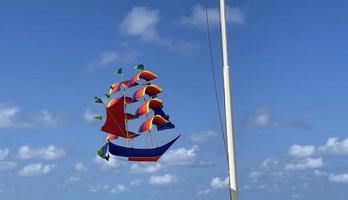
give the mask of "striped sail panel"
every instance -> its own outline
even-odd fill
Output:
[[[160,93],[164,90],[156,85],[150,84],[152,85],[148,85],[138,90],[133,94],[133,98],[134,100],[138,100],[142,98],[146,95],[150,96],[151,97]]]
[[[143,70],[145,71],[142,71],[133,77],[129,82],[128,87],[132,87],[138,85],[138,80],[141,79],[146,80],[144,81],[148,82],[152,80],[157,78],[158,76],[155,74],[147,70]]]
[[[146,102],[136,110],[136,114],[135,115],[139,117],[140,116],[142,116],[148,114],[150,111],[150,109],[154,110],[162,107],[163,105],[163,100],[155,98],[156,99],[152,99]]]
[[[171,122],[169,122],[169,121],[164,118],[160,115],[155,115],[155,116],[147,120],[141,125],[139,129],[139,133],[149,131],[152,129],[153,125],[153,124],[157,126],[158,127],[164,126],[165,125]]]
[[[128,87],[128,81],[124,81],[120,82],[117,82],[111,85],[113,86],[110,87],[109,94],[112,94],[117,92],[120,91],[122,87],[121,88],[122,84],[124,87]]]

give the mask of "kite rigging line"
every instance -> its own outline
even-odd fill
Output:
[[[227,162],[229,161],[227,153],[227,149],[225,135],[224,128],[222,120],[220,107],[218,95],[217,88],[215,73],[215,66],[213,58],[212,47],[211,34],[209,22],[208,9],[207,0],[205,0],[205,19],[207,31],[209,47],[209,50],[211,63],[212,77],[214,85],[214,90],[216,103],[219,117],[220,126],[221,132],[220,132],[223,139],[223,143],[224,145]]]

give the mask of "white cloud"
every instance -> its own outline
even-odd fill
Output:
[[[191,142],[196,144],[199,143],[203,143],[212,138],[212,137],[216,137],[217,135],[217,133],[211,130],[207,130],[209,131],[204,131],[201,133],[196,134],[192,134],[190,137]]]
[[[53,165],[44,165],[41,163],[37,163],[35,164],[31,164],[23,167],[18,173],[19,175],[24,176],[35,176],[42,175],[46,174],[50,172],[56,168],[56,165],[52,164]]]
[[[179,22],[182,26],[183,25],[191,27],[205,27],[206,19],[205,13],[206,13],[205,9],[203,6],[199,5],[195,5],[192,10],[192,12],[190,16],[182,16]],[[245,23],[245,15],[243,11],[240,8],[227,6],[226,9],[227,22],[239,25]],[[219,10],[218,8],[208,8],[208,15],[210,24],[215,26],[219,25],[220,21],[220,17]]]
[[[118,168],[121,164],[118,160],[111,156],[109,160],[110,161],[106,161],[106,160],[101,158],[98,156],[97,155],[94,159],[94,162],[100,166],[101,166],[102,169],[113,169]]]
[[[332,137],[328,139],[326,144],[322,146],[319,147],[319,152],[323,153],[339,155],[348,155],[348,138],[345,139],[341,141],[338,140],[338,138]]]
[[[143,164],[139,164],[135,163],[137,164],[132,164],[131,168],[130,169],[131,172],[134,173],[152,173],[160,171],[162,169],[162,165],[160,163],[150,164],[151,163]]]
[[[280,159],[275,157],[276,158],[271,158],[263,160],[260,165],[257,169],[252,169],[249,173],[248,175],[252,182],[253,183],[264,182],[266,178],[272,177],[272,180],[276,180],[278,178],[283,176],[284,174],[284,166],[280,163],[282,163]]]
[[[260,107],[252,114],[247,116],[244,120],[244,122],[248,125],[256,127],[264,128],[275,127],[279,127],[283,126],[288,127],[302,129],[306,129],[311,128],[311,126],[303,121],[299,120],[290,119],[286,119],[276,116],[273,115],[268,107]]]
[[[187,41],[174,41],[168,38],[162,37],[158,32],[157,27],[160,21],[159,11],[151,9],[144,7],[133,7],[132,9],[126,16],[122,22],[119,27],[121,33],[135,37],[140,37],[144,41],[158,44],[164,46],[168,48],[173,49],[182,53],[187,54],[192,51],[197,49],[197,45],[194,44]]]
[[[67,183],[72,183],[76,182],[80,180],[80,178],[76,176],[72,176],[68,177],[65,181]]]
[[[115,188],[111,189],[111,192],[114,193],[121,193],[126,191],[126,187],[125,186],[121,184],[117,184]]]
[[[92,123],[96,121],[95,118],[98,114],[95,113],[88,109],[84,112],[84,113],[83,117],[86,122],[88,123]]]
[[[4,148],[6,149],[0,149],[0,161],[5,159],[9,154],[10,152],[8,148]]]
[[[316,147],[313,145],[306,145],[300,146],[302,145],[297,145],[295,144],[290,147],[288,151],[288,154],[293,157],[308,157],[312,156],[315,152],[316,151]]]
[[[0,171],[10,170],[14,169],[17,165],[17,163],[9,161],[5,161],[5,160],[8,156],[10,154],[10,150],[7,148],[3,149],[0,149]]]
[[[159,22],[160,20],[159,16],[159,12],[156,10],[152,10],[145,7],[133,7],[132,9],[127,15],[121,24],[120,27],[121,32],[133,36],[139,36],[145,41],[149,42],[159,40],[160,38],[157,31],[156,26]]]
[[[149,180],[148,181],[149,184],[158,185],[165,185],[169,184],[174,183],[178,180],[177,179],[175,176],[168,174],[166,174],[162,176],[151,176]]]
[[[210,167],[214,165],[212,161],[208,161],[202,160],[198,162],[198,166],[205,167]]]
[[[21,111],[20,110],[19,107],[5,104],[0,104],[0,128],[5,128],[12,127],[16,125],[15,121],[16,119],[16,114]]]
[[[221,179],[218,177],[214,177],[210,182],[210,183],[209,187],[201,188],[197,193],[200,195],[208,194],[209,193],[213,190],[219,189],[228,188],[229,184],[229,179],[227,176],[225,179]]]
[[[205,189],[201,189],[197,192],[200,196],[201,195],[207,194],[211,192],[211,189],[209,188],[203,188]]]
[[[125,47],[126,48],[122,51],[110,51],[101,53],[97,61],[93,63],[88,66],[88,70],[92,71],[99,67],[106,67],[113,64],[118,63],[123,63],[121,64],[134,62],[135,59],[137,55],[137,52],[133,50],[128,49]]]
[[[252,178],[259,178],[262,174],[262,172],[258,171],[253,171],[249,173],[249,177]]]
[[[46,127],[50,127],[55,126],[60,122],[60,118],[54,115],[46,110],[44,110],[37,114],[32,117],[34,119],[30,120],[24,120],[20,118],[19,118],[18,114],[20,113],[20,108],[17,106],[12,105],[8,104],[0,104],[0,128],[30,128],[43,126]]]
[[[266,107],[261,107],[251,116],[250,120],[253,125],[260,127],[266,127],[271,125],[271,118],[269,109]]]
[[[100,58],[98,63],[101,65],[110,64],[118,60],[119,58],[120,60],[120,56],[118,52],[113,51],[111,52],[105,52],[100,55]]]
[[[35,118],[36,120],[36,124],[39,125],[49,127],[53,127],[57,125],[59,123],[60,119],[59,117],[54,115],[46,110],[42,110]]]
[[[333,182],[344,183],[348,183],[348,174],[346,173],[342,174],[338,174],[336,175],[334,174],[330,174],[328,178],[329,178],[329,180]]]
[[[130,182],[131,187],[132,186],[137,186],[141,185],[143,181],[140,179],[136,179]]]
[[[88,191],[93,193],[101,191],[105,191],[109,190],[110,186],[109,188],[109,185],[105,184],[105,185],[90,186],[89,187]]]
[[[223,180],[218,177],[216,177],[212,179],[210,183],[210,185],[212,189],[217,189],[228,188],[229,182],[229,178],[227,177]]]
[[[268,158],[270,159],[266,159],[263,161],[262,162],[260,167],[263,168],[268,168],[276,166],[280,163],[279,162],[278,160],[273,158]]]
[[[18,156],[19,158],[24,160],[27,159],[35,159],[33,158],[40,159],[53,160],[61,158],[65,156],[65,152],[63,148],[59,148],[54,146],[55,145],[50,145],[46,148],[42,148],[32,149],[28,146],[23,146],[19,148],[18,152]]]
[[[75,163],[75,170],[79,172],[84,172],[88,171],[88,167],[85,166],[85,165],[81,163],[77,163],[76,165]]]
[[[1,171],[11,170],[17,167],[17,163],[9,161],[0,161],[0,171]]]
[[[315,175],[318,176],[327,176],[327,173],[319,170],[317,168],[314,172]]]
[[[302,170],[311,169],[320,168],[324,166],[324,164],[322,160],[322,158],[307,158],[305,159],[300,161],[296,163],[292,163],[286,164],[285,169],[288,170]]]
[[[194,145],[191,149],[181,148],[169,150],[166,154],[164,154],[162,159],[166,164],[171,165],[177,165],[186,166],[193,165],[195,161],[197,154],[198,146],[196,145]]]

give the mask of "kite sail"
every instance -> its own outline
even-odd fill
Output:
[[[157,95],[163,92],[163,89],[158,86],[151,83],[150,81],[157,79],[158,76],[152,72],[144,69],[144,65],[138,65],[134,68],[142,70],[142,71],[129,80],[123,80],[115,83],[111,86],[108,94],[105,94],[109,102],[106,105],[101,98],[95,97],[96,103],[103,104],[106,111],[105,122],[100,130],[108,134],[106,138],[107,142],[98,152],[99,156],[104,159],[109,160],[109,154],[116,156],[125,157],[130,161],[149,162],[153,162],[158,161],[161,157],[180,136],[180,134],[162,146],[153,146],[149,148],[136,148],[129,145],[132,141],[137,140],[138,136],[145,134],[152,137],[151,132],[154,132],[153,125],[156,126],[156,131],[161,131],[175,128],[175,125],[170,121],[169,116],[164,112],[163,107],[164,103],[162,99],[157,98]],[[131,131],[128,122],[132,120],[138,120],[142,122],[137,131]],[[122,139],[127,141],[127,147],[119,145],[112,142]],[[136,89],[132,96],[126,96],[126,92],[132,88]],[[127,112],[127,107],[132,107],[137,108],[134,114]],[[96,119],[103,120],[103,116],[97,116]],[[117,74],[122,74],[122,69],[117,70]],[[143,104],[138,105],[136,104],[142,100],[144,100]]]

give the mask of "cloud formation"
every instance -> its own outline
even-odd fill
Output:
[[[333,182],[344,183],[348,183],[348,173],[343,173],[345,174],[330,174],[328,178],[329,178],[329,180]]]
[[[207,131],[202,131],[201,133],[193,134],[190,136],[190,141],[191,139],[192,143],[197,144],[203,143],[207,141],[212,138],[217,136],[217,133],[215,131],[209,130]]]
[[[17,163],[10,161],[0,160],[0,171],[6,171],[11,170],[17,167]]]
[[[9,154],[10,152],[8,148],[4,148],[6,149],[0,149],[0,160],[4,160]]]
[[[117,168],[122,164],[119,161],[112,156],[110,157],[109,161],[105,161],[107,160],[101,158],[98,156],[96,156],[93,161],[103,169],[113,169]]]
[[[152,173],[160,171],[162,169],[162,165],[160,163],[150,164],[145,164],[135,163],[137,164],[132,164],[130,169],[131,173]]]
[[[11,170],[15,168],[16,168],[17,164],[17,163],[11,161],[7,161],[5,160],[8,156],[10,154],[10,150],[7,148],[3,149],[0,149],[0,171],[4,171]]]
[[[131,187],[132,186],[137,186],[141,185],[143,181],[140,179],[136,179],[130,182]]]
[[[332,154],[339,155],[348,155],[348,138],[345,139],[341,141],[338,140],[338,138],[332,137],[328,139],[325,145],[321,146],[318,148],[320,153]]]
[[[93,112],[89,109],[87,109],[84,113],[83,117],[85,121],[85,122],[90,123],[92,123],[96,121],[95,117],[98,115],[99,114],[97,114]]]
[[[218,177],[214,177],[210,182],[210,183],[209,187],[206,187],[198,191],[198,195],[199,194],[201,195],[210,193],[212,190],[228,188],[229,184],[229,179],[227,176],[225,179],[221,179]]]
[[[127,36],[137,37],[141,38],[145,42],[158,44],[168,48],[176,50],[183,53],[187,53],[197,49],[197,46],[187,41],[173,41],[172,39],[166,38],[160,35],[158,30],[158,26],[160,21],[159,11],[154,9],[150,9],[146,7],[133,7],[131,11],[127,14],[121,23],[119,27],[120,32]]]
[[[168,174],[166,174],[162,176],[151,176],[148,181],[149,184],[156,185],[165,185],[169,184],[174,183],[178,180],[177,179],[175,176]]]
[[[48,147],[33,149],[28,146],[23,146],[19,148],[18,153],[18,158],[23,160],[32,159],[38,159],[53,160],[61,158],[65,156],[65,151],[63,148],[59,148],[53,145],[49,145]]]
[[[313,169],[320,168],[324,166],[324,162],[323,162],[322,158],[308,158],[299,161],[295,163],[290,163],[285,165],[285,169],[288,170],[300,170]]]
[[[229,178],[227,177],[224,179],[223,180],[218,177],[216,177],[212,179],[210,183],[210,185],[212,189],[218,189],[227,188],[229,184]]]
[[[56,165],[52,164],[53,165],[45,165],[41,163],[37,163],[35,164],[31,164],[23,167],[18,173],[19,175],[24,176],[37,176],[47,174],[49,173],[56,168]]]
[[[206,19],[205,13],[206,13],[205,9],[206,8],[200,5],[195,5],[192,9],[192,13],[188,16],[182,16],[179,21],[179,24],[190,27],[205,27]],[[226,14],[227,22],[232,24],[241,25],[245,23],[246,19],[245,14],[242,10],[241,8],[235,7],[226,6]],[[208,11],[207,9],[210,25],[216,26],[220,24],[220,17],[219,8],[208,8]]]
[[[42,110],[41,112],[34,114],[31,118],[31,120],[24,120],[18,116],[21,111],[19,107],[14,105],[8,104],[1,104],[0,102],[0,128],[23,128],[44,127],[53,127],[57,125],[61,120],[61,118],[60,117],[53,114],[46,110]]]
[[[196,159],[198,147],[199,146],[195,145],[190,149],[183,148],[173,149],[169,150],[166,154],[163,155],[162,160],[165,163],[169,165],[170,165],[189,166],[194,164],[194,163]]]
[[[99,68],[107,67],[114,64],[121,63],[119,64],[131,63],[135,61],[137,54],[137,52],[136,51],[125,48],[125,50],[121,51],[112,51],[102,52],[97,60],[88,66],[88,70],[93,71]]]
[[[316,147],[313,145],[306,145],[300,146],[302,145],[297,145],[295,144],[290,147],[288,151],[289,156],[296,157],[309,157],[313,155],[316,151]]]
[[[145,41],[149,42],[161,40],[160,36],[158,34],[156,27],[160,20],[159,16],[159,12],[156,10],[149,9],[145,7],[133,7],[131,11],[129,12],[120,25],[120,29],[122,33],[127,34],[133,36],[139,36]]]
[[[110,192],[113,193],[121,193],[126,191],[126,187],[125,186],[121,184],[117,184],[113,189],[112,188]]]
[[[75,163],[75,170],[78,172],[84,172],[88,171],[88,167],[81,163],[77,163],[76,165]]]
[[[301,120],[289,119],[287,119],[273,115],[268,107],[261,107],[255,111],[253,114],[251,114],[244,118],[244,123],[249,126],[257,127],[261,128],[282,127],[288,127],[300,129],[308,129],[312,127],[307,123]]]

